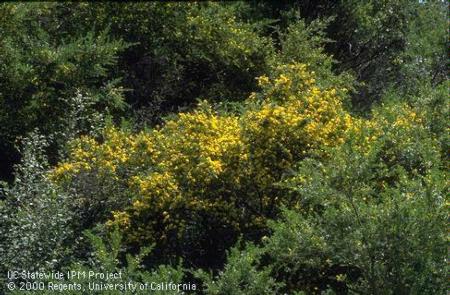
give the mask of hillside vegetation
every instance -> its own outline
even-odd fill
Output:
[[[186,293],[160,290],[153,294],[445,294],[447,283],[447,258],[449,111],[447,68],[447,7],[444,1],[389,0],[385,1],[348,1],[261,2],[9,3],[0,4],[0,153],[1,157],[0,220],[0,294],[25,294],[19,290],[8,290],[6,273],[11,270],[123,272],[123,281],[195,283],[198,289]],[[63,294],[146,294],[150,291],[104,291],[74,290]],[[87,284],[86,277],[64,282]],[[50,289],[25,293],[54,294]]]

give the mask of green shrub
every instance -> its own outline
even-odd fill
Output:
[[[23,140],[22,161],[16,168],[16,179],[13,185],[5,185],[2,189],[2,198],[0,202],[0,270],[4,274],[9,270],[26,269],[32,271],[42,267],[51,268],[62,264],[72,255],[70,246],[73,236],[71,225],[72,213],[68,207],[69,195],[58,188],[48,180],[47,175],[49,167],[45,155],[45,150],[48,146],[48,142],[45,137],[35,132]]]
[[[183,284],[181,283],[190,284],[192,289],[193,284],[184,281],[184,271],[180,264],[174,267],[166,265],[160,265],[149,271],[142,268],[142,260],[151,252],[151,248],[143,248],[139,254],[134,256],[128,253],[124,259],[122,254],[121,241],[122,237],[118,230],[111,232],[109,236],[103,238],[87,231],[85,234],[92,247],[92,257],[87,261],[72,262],[69,266],[62,268],[61,271],[64,275],[64,279],[60,280],[43,280],[44,286],[44,290],[36,291],[17,291],[7,292],[8,295],[21,294],[37,294],[44,295],[59,292],[70,295],[81,295],[104,294],[112,295],[127,294],[157,294],[161,295],[178,294],[184,294],[183,291],[165,290],[157,290],[157,285],[162,283]],[[121,284],[126,285],[133,284],[136,289],[120,287],[113,287],[117,290],[98,290],[92,288],[92,283],[101,284]],[[105,274],[120,274],[120,277],[112,279],[96,277],[89,277],[89,273]],[[57,291],[52,290],[49,284],[58,285],[72,285],[73,290]],[[68,272],[76,274],[70,278],[66,277]],[[138,284],[148,285],[141,290]],[[48,271],[49,269],[42,268],[41,271]],[[197,291],[199,287],[195,287]]]
[[[1,3],[0,8],[0,33],[2,37],[0,41],[0,88],[0,134],[2,141],[0,153],[12,162],[6,163],[5,167],[12,166],[16,153],[13,146],[17,139],[37,128],[45,135],[57,133],[64,134],[54,138],[57,144],[52,146],[50,154],[55,155],[68,138],[64,133],[73,133],[68,124],[67,110],[74,106],[70,100],[81,94],[91,98],[91,103],[83,105],[88,108],[86,112],[92,114],[101,112],[104,117],[119,111],[124,107],[121,89],[110,70],[116,64],[118,53],[128,46],[124,42],[111,39],[107,28],[95,33],[90,31],[86,32],[72,31],[66,36],[58,30],[60,20],[57,16],[57,6],[51,3]],[[90,125],[79,125],[75,133],[88,133],[92,129]]]
[[[356,131],[345,144],[335,148],[328,160],[307,159],[301,162],[295,176],[286,178],[280,185],[291,190],[291,211],[284,212],[284,220],[271,223],[273,234],[265,244],[265,251],[271,258],[275,278],[286,283],[286,290],[304,290],[310,292],[331,288],[338,292],[374,294],[439,294],[445,290],[445,237],[446,209],[445,200],[449,190],[445,180],[447,176],[442,167],[439,144],[422,124],[422,120],[413,116],[410,109],[387,105],[374,112],[372,122],[376,128],[368,126]],[[364,148],[366,140],[371,142]]]
[[[196,276],[202,280],[205,288],[204,294],[237,295],[251,295],[276,294],[282,284],[277,283],[271,276],[271,268],[260,268],[261,250],[251,245],[247,245],[244,252],[236,248],[232,248],[228,253],[228,257],[227,262],[223,270],[216,276],[201,270],[195,272]]]

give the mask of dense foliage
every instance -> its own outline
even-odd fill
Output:
[[[7,270],[122,272],[125,282],[194,282],[198,287],[187,294],[445,294],[446,276],[449,148],[446,7],[443,1],[390,0],[386,1],[214,2],[71,3],[4,3],[0,7],[0,153],[2,157],[0,199],[0,293],[23,294],[6,290]],[[74,290],[63,294],[95,294],[87,290]],[[88,284],[86,277],[64,282]],[[154,294],[174,294],[169,290]],[[125,294],[116,290],[106,294]]]

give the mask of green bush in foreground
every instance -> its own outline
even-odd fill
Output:
[[[293,201],[289,209],[285,210],[281,219],[270,223],[271,235],[263,238],[263,245],[257,251],[262,258],[254,263],[254,269],[261,269],[260,276],[268,266],[271,271],[271,278],[284,284],[279,293],[291,294],[302,291],[308,294],[319,294],[323,292],[335,292],[339,294],[444,294],[446,287],[446,232],[448,187],[445,180],[448,176],[442,166],[439,141],[430,136],[429,129],[415,125],[413,129],[403,124],[400,115],[403,111],[397,106],[385,106],[376,111],[372,120],[383,131],[365,147],[361,143],[375,135],[369,126],[355,134],[344,144],[334,149],[328,160],[308,159],[299,163],[296,173],[278,184],[287,189]],[[237,268],[236,273],[242,267],[233,257],[245,257],[255,249],[251,246],[240,254],[233,253],[224,270]],[[217,280],[227,280],[226,271]]]
[[[142,259],[151,252],[151,248],[144,248],[138,255],[134,256],[127,254],[125,258],[125,263],[121,263],[123,254],[121,251],[121,241],[122,237],[119,231],[113,231],[109,236],[104,239],[90,232],[86,232],[85,234],[93,249],[92,256],[88,262],[76,262],[60,270],[64,275],[65,279],[59,280],[53,280],[42,281],[43,290],[17,291],[8,292],[9,295],[22,294],[33,294],[46,295],[58,293],[70,295],[91,295],[96,294],[109,295],[132,294],[154,294],[161,295],[178,294],[178,291],[174,291],[166,287],[157,287],[164,283],[171,283],[173,286],[183,282],[184,275],[183,270],[180,265],[173,267],[164,265],[160,265],[149,271],[144,270],[141,265]],[[113,278],[102,277],[100,276],[115,274]],[[68,271],[72,277],[68,279]],[[147,283],[147,287],[139,287]],[[50,269],[40,269],[45,272]],[[15,286],[19,286],[18,282]]]
[[[5,185],[0,192],[3,196],[0,200],[0,272],[5,275],[8,270],[17,269],[35,270],[42,267],[51,268],[55,267],[70,255],[70,247],[67,247],[67,241],[72,239],[73,235],[71,226],[72,214],[68,207],[69,194],[60,190],[51,182],[46,177],[49,167],[45,154],[45,150],[48,146],[48,142],[45,137],[33,131],[24,141],[22,150],[23,156],[22,162],[16,166],[16,182],[10,186]]]

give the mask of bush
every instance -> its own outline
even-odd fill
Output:
[[[408,107],[387,105],[374,112],[372,120],[360,128],[355,128],[346,143],[334,149],[329,160],[308,159],[300,163],[296,175],[279,184],[289,189],[293,201],[290,205],[293,210],[284,213],[284,220],[271,223],[273,233],[264,246],[274,272],[273,276],[286,284],[286,291],[301,290],[310,292],[331,288],[338,292],[377,294],[381,289],[383,294],[439,294],[445,290],[445,225],[446,221],[445,198],[449,188],[445,185],[446,174],[442,169],[438,143],[424,126],[421,118]]]
[[[284,30],[280,31],[279,35],[280,41],[280,50],[278,51],[274,62],[280,64],[286,64],[294,62],[307,64],[309,70],[314,72],[317,77],[317,84],[322,87],[329,88],[333,87],[338,90],[345,89],[347,90],[340,93],[342,98],[346,98],[348,89],[354,91],[355,81],[348,71],[335,72],[335,68],[339,66],[339,62],[326,52],[325,47],[334,41],[326,37],[326,30],[333,18],[323,20],[317,19],[307,24],[305,20],[298,17],[296,19],[289,22],[291,24]]]
[[[427,177],[427,184],[423,184],[419,181],[405,180],[394,188],[387,189],[375,199],[361,197],[356,194],[350,195],[331,189],[329,197],[324,196],[320,199],[312,198],[316,209],[306,206],[299,212],[286,212],[284,221],[272,223],[273,235],[264,246],[266,253],[270,256],[275,278],[286,283],[286,291],[303,290],[310,292],[317,290],[331,288],[338,292],[376,294],[383,290],[382,294],[441,294],[445,289],[445,256],[446,248],[444,226],[446,218],[443,202],[445,192],[442,188],[443,175],[433,174]],[[313,187],[323,193],[328,187]]]
[[[135,135],[113,129],[106,132],[101,144],[89,136],[74,141],[70,159],[55,168],[53,178],[82,198],[73,202],[88,201],[78,208],[87,213],[92,208],[101,207],[102,219],[81,213],[94,222],[104,221],[110,211],[114,211],[112,222],[120,224],[129,243],[136,245],[157,242],[157,250],[167,254],[180,254],[212,261],[223,259],[225,251],[240,233],[252,234],[254,239],[264,231],[266,218],[276,216],[279,205],[285,201],[280,191],[274,184],[293,168],[294,163],[310,155],[327,156],[322,146],[332,146],[343,142],[352,119],[343,109],[335,90],[322,90],[314,85],[314,79],[303,65],[294,64],[280,68],[275,77],[260,77],[261,93],[252,95],[248,103],[248,110],[241,118],[234,115],[217,115],[208,105],[202,105],[194,112],[181,114],[173,120],[168,120],[163,127],[150,131],[144,131]],[[122,187],[118,194],[114,186]],[[84,175],[89,175],[89,183]]]
[[[68,206],[70,198],[68,194],[62,191],[47,179],[49,167],[45,155],[45,149],[49,146],[46,138],[35,131],[24,139],[22,151],[23,158],[21,163],[16,166],[16,180],[11,186],[5,185],[2,189],[2,198],[0,202],[0,272],[5,273],[9,270],[17,270],[26,269],[31,271],[43,267],[52,268],[65,263],[65,261],[71,254],[70,242],[73,241],[71,223],[73,215]]]
[[[234,3],[155,3],[77,4],[67,8],[73,14],[71,23],[96,23],[98,28],[110,27],[111,35],[118,39],[122,39],[133,44],[120,57],[118,71],[122,75],[125,87],[134,90],[126,93],[127,99],[136,109],[144,108],[150,123],[159,122],[162,114],[195,105],[195,100],[199,98],[219,101],[227,99],[240,100],[257,87],[254,78],[267,71],[269,67],[268,62],[274,51],[270,38],[259,35],[262,26],[257,22],[248,22],[241,18],[240,14],[248,9],[247,5]],[[90,30],[90,26],[83,29]]]
[[[174,294],[174,290],[153,290],[150,288],[157,288],[157,284],[167,283],[171,283],[172,285],[185,284],[192,288],[193,284],[184,282],[184,271],[180,265],[174,267],[167,265],[160,265],[149,271],[144,269],[141,264],[144,257],[151,252],[151,248],[143,248],[139,254],[134,256],[127,254],[125,259],[122,258],[121,237],[119,231],[115,230],[110,233],[107,237],[103,238],[90,232],[85,233],[92,247],[92,257],[87,261],[73,262],[68,266],[62,269],[65,279],[61,280],[43,280],[45,288],[41,291],[25,291],[29,294],[38,294],[42,295],[51,294],[58,292],[71,295],[80,295],[103,294],[115,295],[124,294],[149,294],[149,293],[162,295],[167,294]],[[90,283],[103,284],[122,284],[114,290],[94,290],[89,285]],[[120,274],[120,278],[113,279],[101,278],[97,277],[94,279],[88,276],[90,272],[101,274]],[[49,284],[60,285],[72,285],[73,290],[57,291],[48,288]],[[134,284],[134,286],[147,284],[148,289],[144,290],[137,289],[124,289],[123,285],[130,286],[127,284]],[[73,272],[80,275],[68,279],[66,273]],[[13,291],[5,293],[10,295],[19,294],[23,294],[23,291]]]
[[[439,141],[433,137],[422,114],[416,112],[410,107],[397,103],[378,107],[373,113],[371,120],[354,119],[353,124],[343,144],[326,149],[329,157],[311,157],[298,161],[294,171],[276,184],[284,190],[288,208],[283,210],[282,218],[269,222],[271,233],[261,239],[262,245],[257,248],[251,245],[240,251],[234,249],[229,260],[214,283],[211,278],[205,278],[210,292],[227,292],[224,281],[238,290],[246,290],[246,278],[238,275],[242,273],[251,273],[257,282],[261,275],[270,286],[278,286],[278,292],[290,294],[303,292],[315,294],[442,294],[445,289],[446,221],[447,217],[445,200],[448,193],[448,187],[445,182],[447,175],[442,165]]]
[[[0,120],[0,135],[2,139],[2,156],[14,160],[14,141],[37,128],[45,135],[68,132],[66,111],[72,107],[70,98],[75,97],[80,93],[91,98],[91,104],[85,104],[88,113],[101,113],[105,116],[116,113],[124,107],[121,89],[111,72],[112,67],[116,64],[118,53],[128,46],[120,40],[112,40],[106,28],[99,32],[85,32],[73,31],[67,36],[58,31],[60,19],[54,17],[58,6],[51,3],[7,3],[0,5],[1,30],[0,51]],[[68,138],[55,138],[59,145],[53,146],[50,154],[55,155]],[[78,133],[87,133],[91,130],[90,126],[79,126]],[[5,165],[12,166],[13,162]]]
[[[211,274],[201,270],[195,272],[195,275],[202,280],[205,287],[204,294],[239,295],[276,294],[281,284],[275,282],[271,275],[271,268],[258,269],[261,258],[261,251],[257,248],[248,244],[244,252],[236,248],[232,248],[229,252],[226,266],[216,277]]]

